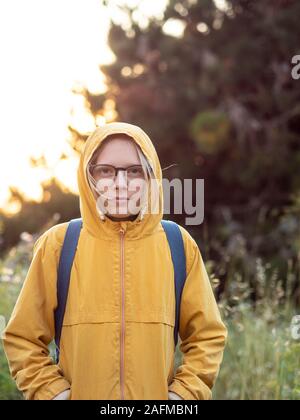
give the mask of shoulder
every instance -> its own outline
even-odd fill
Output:
[[[63,223],[57,224],[48,229],[40,235],[34,244],[33,251],[35,254],[39,249],[43,249],[47,248],[55,252],[61,249],[69,222],[65,222]]]
[[[187,271],[189,271],[197,255],[197,253],[201,254],[200,250],[196,241],[186,228],[178,224],[177,224],[181,232],[183,240],[185,250],[187,266]]]
[[[180,230],[184,241],[190,246],[194,248],[198,247],[196,240],[193,237],[188,230],[184,227],[178,224],[177,224]]]

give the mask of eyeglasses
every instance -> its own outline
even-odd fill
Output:
[[[89,169],[90,173],[95,180],[104,179],[112,179],[114,180],[119,170],[123,170],[126,174],[127,180],[130,180],[144,178],[144,173],[142,165],[133,165],[126,168],[118,167],[114,167],[113,165],[101,164],[90,164]]]

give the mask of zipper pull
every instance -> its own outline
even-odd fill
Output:
[[[119,232],[124,235],[126,231],[127,227],[127,224],[123,222],[122,223],[121,221],[120,226]]]

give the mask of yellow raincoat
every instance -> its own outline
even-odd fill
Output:
[[[32,261],[20,294],[9,322],[2,336],[4,348],[12,375],[26,399],[51,399],[67,388],[71,389],[70,399],[127,400],[149,399],[168,400],[168,391],[172,391],[187,400],[211,399],[211,389],[218,373],[226,340],[227,331],[221,319],[199,248],[186,229],[180,226],[183,237],[187,264],[187,276],[181,299],[179,331],[183,356],[182,363],[174,375],[174,345],[175,295],[173,265],[166,235],[160,223],[163,215],[162,172],[156,151],[150,139],[140,127],[118,121],[98,128],[89,138],[82,153],[78,170],[78,182],[80,197],[80,208],[83,224],[71,274],[70,286],[60,344],[60,359],[58,365],[54,363],[48,352],[48,345],[54,337],[54,311],[57,305],[56,286],[58,261],[67,223],[58,224],[45,232],[35,243]],[[95,199],[87,180],[86,167],[95,150],[106,136],[115,133],[127,133],[138,143],[154,169],[155,174],[160,183],[159,196],[159,214],[147,213],[142,220],[124,221],[101,220],[95,206]]]

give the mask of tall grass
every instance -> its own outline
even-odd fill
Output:
[[[255,265],[256,274],[252,286],[245,282],[238,270],[231,272],[231,278],[219,304],[223,319],[228,329],[228,339],[221,368],[213,390],[213,398],[225,400],[300,400],[300,340],[293,339],[291,332],[291,322],[294,316],[300,313],[300,309],[293,304],[293,289],[295,284],[299,284],[298,271],[289,261],[287,277],[284,281],[278,278],[277,271],[270,270],[269,264],[263,264],[262,260],[258,258]],[[181,362],[182,356],[179,343],[176,350],[175,372]],[[213,287],[217,289],[219,281],[213,277],[213,267],[208,267]],[[255,301],[252,299],[255,292]]]
[[[229,336],[219,376],[214,389],[214,398],[220,399],[257,400],[300,400],[300,341],[292,337],[291,330],[291,322],[294,316],[300,313],[293,303],[293,288],[299,279],[297,278],[299,271],[288,261],[287,279],[279,279],[276,270],[269,270],[269,264],[264,265],[259,257],[256,261],[256,276],[251,288],[245,283],[238,273],[233,278],[220,303],[221,310],[229,331]],[[251,299],[255,292],[255,302]]]

